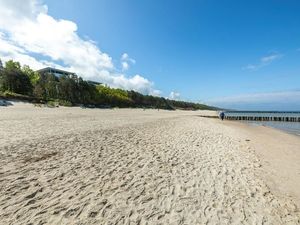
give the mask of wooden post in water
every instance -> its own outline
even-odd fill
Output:
[[[226,112],[225,115],[225,119],[230,120],[238,120],[257,121],[269,121],[288,122],[300,122],[300,116],[296,116],[292,114],[286,113],[278,113],[278,117],[275,113],[270,112],[270,116],[263,114],[260,116],[258,111],[256,115],[250,115],[236,114],[235,116],[233,112],[231,115],[226,115]],[[227,113],[229,113],[228,111]],[[248,113],[247,111],[246,113]]]

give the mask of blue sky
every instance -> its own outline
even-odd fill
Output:
[[[77,26],[76,35],[84,40],[88,40],[110,57],[113,70],[128,80],[137,74],[141,77],[123,85],[117,80],[113,85],[131,89],[142,77],[145,85],[151,84],[150,88],[142,86],[139,90],[147,90],[150,94],[157,93],[161,95],[187,100],[204,102],[230,108],[249,109],[255,109],[300,110],[300,1],[282,0],[257,1],[219,0],[177,1],[165,0],[161,1],[139,0],[80,0],[48,0],[37,3],[47,7],[47,14],[58,21],[62,19],[73,22]],[[37,60],[50,58],[55,63],[65,67],[78,68],[69,63],[44,53],[38,52]],[[32,47],[29,52],[31,56],[35,53]],[[8,34],[5,39],[10,39]]]

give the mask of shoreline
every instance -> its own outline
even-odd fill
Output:
[[[241,137],[247,139],[249,144],[261,161],[261,174],[269,185],[269,187],[279,194],[281,194],[292,197],[300,209],[300,147],[300,136],[275,128],[261,125],[255,126],[246,123],[235,121],[225,121],[224,125],[234,128],[238,132]]]
[[[288,129],[280,127],[281,126],[272,126],[271,122],[272,123],[279,125],[282,125],[280,124],[285,123],[287,125],[292,125],[296,123],[297,125],[300,124],[299,122],[284,122],[276,121],[278,122],[270,121],[261,122],[251,121],[238,121],[246,124],[247,124],[251,126],[266,127],[274,129],[285,133],[293,135],[297,137],[300,137],[300,131],[297,130],[297,131],[294,130],[292,131]]]

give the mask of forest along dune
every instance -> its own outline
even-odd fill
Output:
[[[273,193],[259,175],[260,160],[245,140],[233,135],[229,128],[214,119],[202,118],[198,116],[200,112],[165,111],[133,109],[104,110],[92,109],[66,108],[51,109],[45,108],[35,108],[29,105],[0,108],[0,224],[299,224],[300,214],[292,199]]]

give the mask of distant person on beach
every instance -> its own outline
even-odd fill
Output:
[[[220,115],[219,115],[221,120],[224,120],[225,114],[224,112],[221,112]]]

